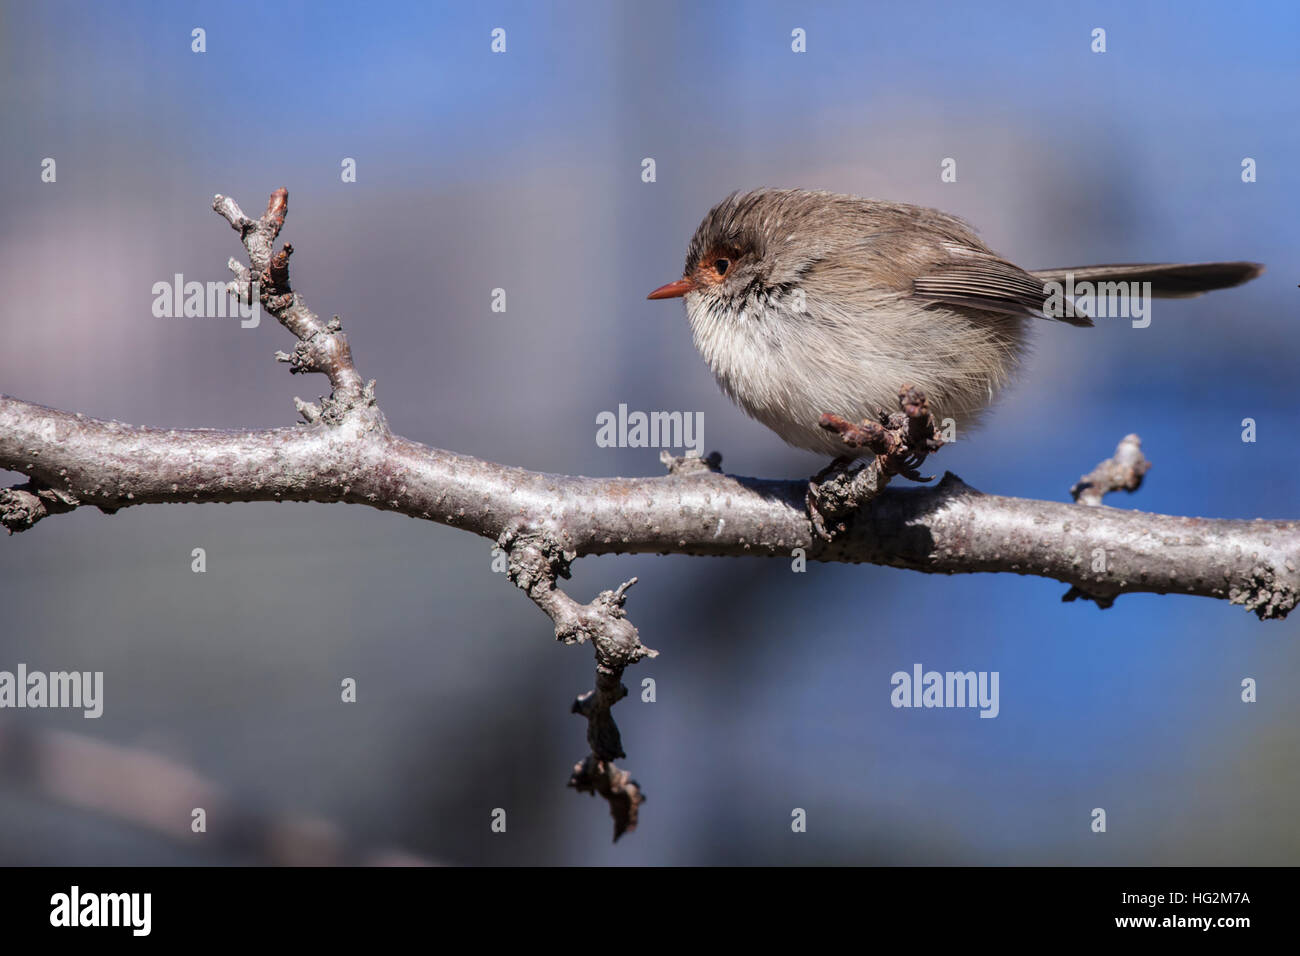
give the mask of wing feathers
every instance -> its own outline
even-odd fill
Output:
[[[992,257],[975,262],[947,262],[936,264],[930,272],[913,280],[913,294],[919,298],[937,302],[1030,317],[1050,317],[1078,326],[1090,326],[1094,323],[1077,307],[1071,315],[1046,315],[1044,308],[1048,295],[1044,290],[1046,278],[1028,273],[1012,264]]]

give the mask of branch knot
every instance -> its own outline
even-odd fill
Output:
[[[40,520],[52,514],[66,513],[75,509],[81,502],[71,493],[51,487],[32,479],[25,483],[11,488],[0,489],[0,523],[9,535],[27,530]]]

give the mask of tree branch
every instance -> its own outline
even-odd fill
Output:
[[[806,482],[748,478],[701,470],[648,478],[584,478],[534,473],[414,443],[350,416],[336,426],[240,431],[155,429],[102,421],[0,396],[0,467],[29,475],[27,486],[0,492],[0,524],[21,532],[45,516],[31,505],[32,485],[57,494],[61,510],[90,506],[109,512],[135,505],[170,502],[300,501],[351,502],[446,524],[496,540],[506,531],[534,530],[574,557],[613,553],[673,553],[714,556],[787,556],[800,547],[811,560],[879,564],[934,573],[1009,572],[1050,578],[1103,593],[1179,593],[1234,600],[1265,618],[1286,616],[1300,594],[1300,523],[1288,520],[1236,520],[1183,517],[981,494],[950,473],[936,486],[886,489],[849,519],[845,532],[826,542],[814,534],[805,506]],[[1107,572],[1093,572],[1087,559],[1097,547],[1106,550]]]
[[[241,234],[252,268],[233,262],[232,292],[251,298],[256,277],[261,304],[299,339],[293,354],[278,353],[296,372],[322,372],[333,388],[322,409],[298,400],[306,426],[240,431],[155,429],[101,421],[0,396],[0,467],[28,475],[26,484],[0,492],[0,523],[12,534],[50,515],[89,506],[111,513],[128,506],[165,502],[306,501],[359,503],[445,524],[498,541],[510,555],[511,578],[553,619],[557,637],[569,643],[592,639],[597,659],[596,689],[577,708],[588,720],[592,753],[575,774],[575,787],[625,795],[630,780],[611,763],[623,751],[609,709],[622,694],[621,669],[649,654],[622,611],[626,585],[584,606],[554,587],[576,557],[613,553],[679,553],[692,555],[790,557],[797,548],[813,561],[863,562],[935,573],[1007,572],[1051,578],[1072,585],[1068,598],[1084,596],[1108,605],[1121,593],[1180,593],[1230,600],[1266,619],[1285,617],[1300,597],[1300,522],[1190,518],[980,494],[949,473],[933,487],[877,488],[839,521],[834,535],[819,534],[807,510],[808,482],[746,478],[720,473],[719,459],[674,461],[666,477],[597,479],[536,473],[421,445],[391,433],[375,401],[374,382],[363,385],[337,318],[324,324],[289,286],[287,245],[279,254],[271,250],[287,212],[287,192],[276,190],[261,220],[248,219],[233,200],[218,196],[213,206]],[[1142,473],[1126,438],[1113,469],[1085,477],[1085,502],[1113,487],[1136,487]],[[634,825],[639,789],[625,820]]]

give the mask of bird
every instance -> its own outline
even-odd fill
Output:
[[[765,188],[729,195],[707,213],[690,242],[682,277],[650,292],[648,299],[683,298],[694,343],[725,393],[744,411],[793,446],[849,460],[872,453],[869,447],[851,447],[844,439],[846,421],[881,422],[899,405],[900,389],[919,389],[936,420],[951,419],[955,433],[974,428],[1025,362],[1032,322],[1048,318],[1082,328],[1095,324],[1085,310],[1053,302],[1048,290],[1114,283],[1131,294],[1178,299],[1238,285],[1259,276],[1264,267],[1255,262],[1149,263],[1024,270],[991,250],[963,220],[932,208],[823,191]]]

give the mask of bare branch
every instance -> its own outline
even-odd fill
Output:
[[[571,557],[544,536],[533,533],[519,534],[508,528],[497,541],[509,555],[509,577],[554,621],[556,638],[567,644],[593,642],[596,659],[595,689],[577,697],[571,711],[587,718],[590,756],[576,766],[569,784],[581,791],[599,793],[609,801],[615,823],[614,840],[636,826],[638,808],[644,798],[635,782],[612,762],[626,756],[610,709],[628,693],[620,679],[626,667],[644,658],[657,656],[657,652],[642,645],[636,628],[627,620],[624,608],[627,590],[637,581],[634,577],[614,591],[604,591],[592,602],[583,606],[555,586],[559,577],[568,578]]]
[[[248,282],[257,279],[261,305],[299,340],[293,353],[276,352],[277,359],[290,364],[291,372],[320,372],[329,378],[333,392],[323,411],[299,399],[294,399],[299,411],[310,424],[324,415],[331,423],[355,407],[374,404],[374,383],[364,384],[355,369],[350,348],[337,315],[325,324],[290,287],[288,264],[294,248],[287,243],[278,253],[272,249],[287,216],[288,190],[281,188],[272,193],[265,214],[258,220],[250,219],[233,199],[218,194],[213,201],[213,209],[223,216],[240,235],[251,263],[251,270],[232,258],[227,265],[237,277],[232,290],[246,301],[251,301],[252,289]]]
[[[0,468],[18,471],[80,505],[108,511],[149,503],[289,500],[357,503],[457,527],[496,540],[506,530],[532,529],[575,557],[615,553],[671,553],[718,556],[787,556],[800,547],[810,560],[881,564],[935,573],[1009,572],[1044,577],[1106,593],[1178,593],[1233,600],[1265,618],[1283,618],[1300,596],[1300,522],[1289,520],[1230,520],[1174,516],[981,494],[948,473],[937,486],[889,488],[849,518],[845,532],[828,542],[815,535],[805,506],[806,482],[747,478],[705,471],[646,478],[584,478],[535,473],[425,446],[390,434],[363,416],[349,416],[337,426],[242,431],[158,429],[101,421],[0,396]],[[37,516],[0,496],[0,519],[11,532],[25,530]],[[1094,572],[1088,559],[1098,547],[1106,550],[1106,572]]]

